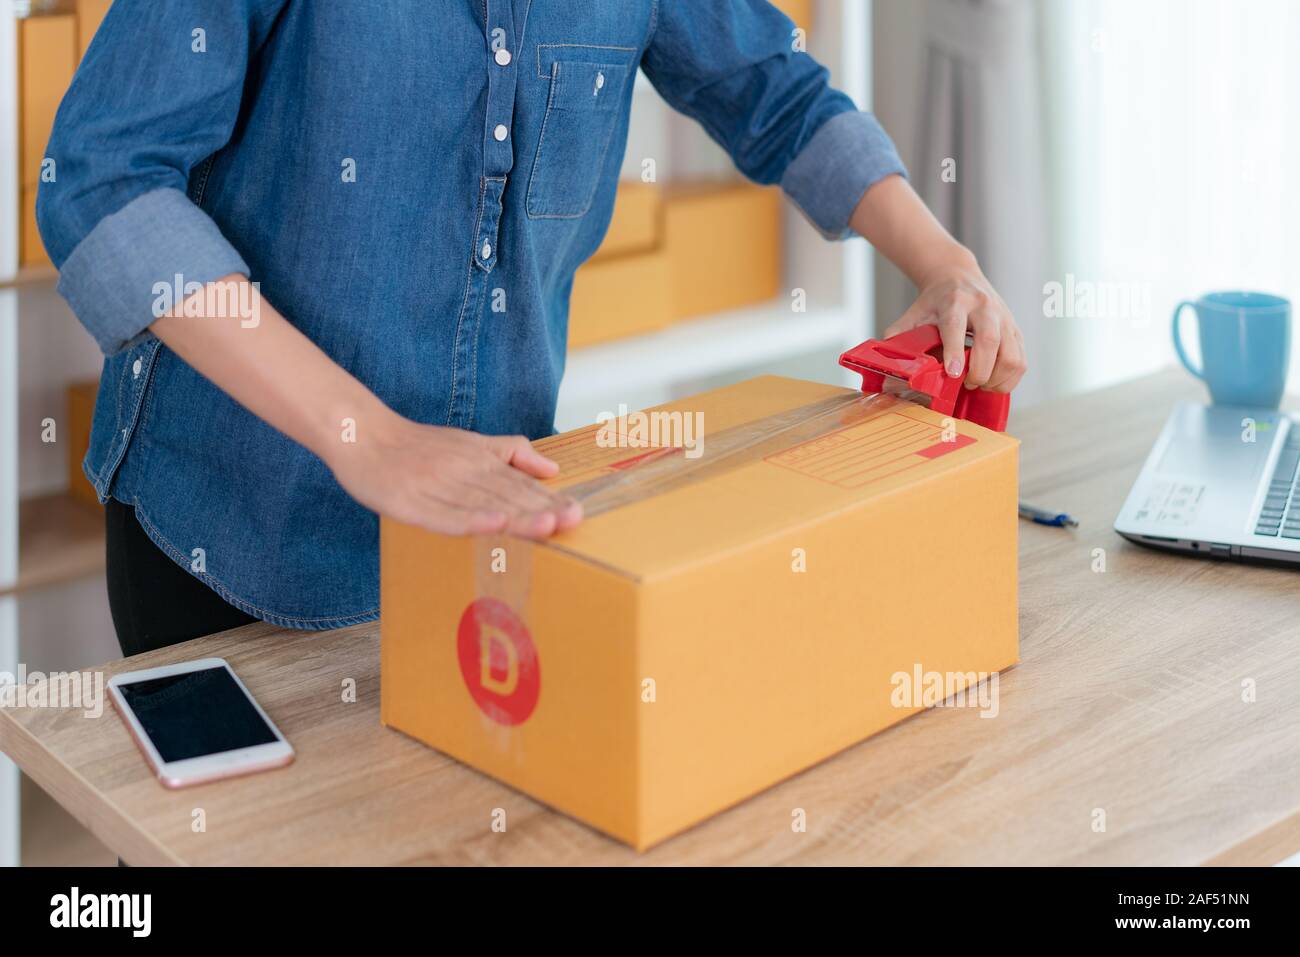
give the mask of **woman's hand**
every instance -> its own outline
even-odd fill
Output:
[[[923,279],[917,299],[901,317],[886,329],[885,336],[892,336],[926,324],[938,325],[941,334],[945,367],[951,376],[962,375],[966,334],[970,332],[972,339],[971,357],[965,380],[966,388],[983,388],[998,392],[1011,392],[1026,372],[1026,361],[1023,338],[1007,306],[972,260],[968,263],[957,263],[941,267]]]
[[[423,425],[388,412],[371,431],[360,421],[355,442],[341,443],[325,459],[340,484],[354,499],[374,511],[403,522],[450,535],[507,533],[537,540],[577,525],[583,514],[578,502],[548,489],[536,481],[556,475],[559,466],[536,451],[523,436],[486,436],[458,429]]]
[[[849,224],[910,278],[920,293],[914,304],[886,330],[887,337],[927,323],[940,326],[945,366],[953,376],[961,375],[965,335],[969,330],[974,338],[965,386],[1009,393],[1019,382],[1027,369],[1023,339],[1008,308],[981,271],[973,254],[959,243],[937,221],[904,178],[890,175],[871,186],[857,204]]]

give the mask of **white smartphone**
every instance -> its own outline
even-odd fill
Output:
[[[287,765],[295,758],[293,749],[223,658],[209,658],[121,674],[108,681],[110,698],[124,720],[134,740],[164,786],[178,788]]]

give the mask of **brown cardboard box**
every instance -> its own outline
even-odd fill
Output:
[[[580,526],[543,543],[455,538],[381,520],[382,721],[637,848],[647,847],[941,700],[995,709],[998,672],[1017,661],[1017,441],[941,415],[893,397],[864,398],[844,389],[769,376],[692,397],[655,410],[680,425],[682,441],[650,440],[650,446],[686,446],[686,421],[704,426],[694,480],[654,487],[661,468],[688,460],[690,455],[648,456],[644,445],[619,447],[645,424],[629,417],[536,442],[563,470],[554,482],[584,497],[591,514]],[[624,504],[601,511],[591,488],[611,478]],[[792,412],[818,427],[814,437],[769,428]],[[728,436],[765,434],[776,437],[736,451]],[[814,403],[833,403],[829,419],[804,418]]]
[[[86,48],[90,46],[91,39],[95,39],[95,32],[104,21],[104,14],[108,13],[109,5],[113,0],[77,0],[77,50],[78,56],[86,56]]]
[[[21,213],[19,241],[19,261],[21,266],[32,266],[51,265],[51,261],[43,245],[38,229],[35,212],[37,193],[37,186],[22,186],[21,191]]]
[[[112,0],[77,0],[76,7],[78,26],[79,57],[83,57],[95,33],[107,12]]]
[[[19,22],[20,183],[25,187],[34,187],[39,183],[42,163],[58,106],[70,84],[78,62],[77,18],[70,14],[27,17]]]
[[[774,6],[781,10],[799,27],[807,31],[811,29],[814,13],[814,7],[813,0],[771,0]]]
[[[82,462],[89,447],[94,408],[99,384],[97,380],[69,384],[66,389],[67,419],[64,431],[67,449],[68,491],[73,498],[91,505],[99,505],[95,490],[82,472]]]
[[[658,186],[634,180],[622,180],[618,186],[612,218],[604,239],[590,261],[598,261],[637,252],[649,252],[657,245],[659,237],[660,192]]]
[[[782,265],[781,224],[782,220],[781,195],[778,189],[760,187],[747,183],[697,183],[668,186],[664,196],[664,243],[671,259],[673,318],[682,319],[711,314],[773,299],[780,293]]]
[[[577,270],[570,299],[568,345],[571,349],[661,329],[672,321],[671,300],[672,278],[669,271],[669,257],[665,251],[640,252],[588,262]]]

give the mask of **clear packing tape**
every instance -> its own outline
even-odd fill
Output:
[[[650,448],[630,446],[599,447],[597,425],[571,434],[564,441],[590,443],[589,458],[560,464],[596,473],[592,477],[564,487],[563,492],[583,504],[584,520],[712,477],[865,422],[898,407],[911,396],[907,395],[843,393],[734,426],[704,437],[702,454],[689,458],[681,446]],[[531,585],[532,542],[506,536],[479,536],[475,543],[475,597],[495,598],[525,617]],[[622,431],[620,419],[602,427]]]
[[[853,394],[837,396],[737,425],[705,438],[701,455],[690,459],[680,447],[653,448],[631,467],[619,469],[565,488],[565,493],[580,502],[588,518],[712,477],[866,420],[899,403],[893,397]]]

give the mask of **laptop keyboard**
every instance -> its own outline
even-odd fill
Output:
[[[1300,424],[1293,423],[1269,485],[1265,501],[1261,509],[1255,530],[1256,535],[1294,539],[1300,539],[1300,476],[1296,475],[1300,463]]]

